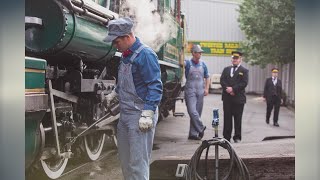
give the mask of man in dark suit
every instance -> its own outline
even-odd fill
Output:
[[[276,68],[273,68],[272,71],[272,77],[266,79],[265,85],[264,88],[264,94],[263,96],[266,101],[267,105],[266,122],[268,125],[269,123],[269,121],[273,107],[274,107],[274,111],[273,122],[274,126],[275,126],[279,127],[278,120],[279,113],[281,101],[282,88],[282,84],[280,79],[278,77],[278,71],[280,71]]]
[[[232,51],[232,66],[225,67],[223,71],[220,79],[220,83],[223,89],[222,96],[224,116],[224,123],[223,134],[224,138],[230,141],[231,137],[233,123],[232,118],[234,119],[235,131],[233,138],[234,142],[237,143],[241,141],[241,131],[242,117],[244,105],[246,101],[245,89],[248,83],[248,69],[244,68],[241,64],[242,60],[242,53],[237,51]]]

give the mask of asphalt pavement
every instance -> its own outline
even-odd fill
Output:
[[[244,107],[242,122],[242,141],[239,143],[234,143],[232,139],[231,140],[232,146],[240,157],[245,158],[274,157],[278,157],[287,156],[292,157],[295,153],[294,142],[295,128],[294,110],[282,106],[280,109],[279,120],[278,122],[280,127],[273,126],[272,118],[273,114],[270,119],[270,124],[265,123],[266,104],[261,96],[247,95],[247,102]],[[164,120],[160,122],[157,126],[154,144],[156,148],[153,152],[152,157],[153,161],[157,160],[172,159],[190,159],[196,150],[200,145],[202,141],[192,140],[188,140],[189,123],[190,119],[184,102],[178,101],[176,104],[176,112],[185,112],[185,117],[173,117],[172,114]],[[204,136],[202,140],[207,140],[212,139],[215,135],[212,125],[213,108],[218,108],[220,120],[218,129],[218,136],[222,138],[223,122],[223,105],[221,99],[221,94],[211,94],[205,96],[202,117],[203,124],[207,126]],[[222,152],[221,157],[228,152]],[[233,130],[232,135],[235,134]]]
[[[242,141],[239,143],[235,143],[231,140],[232,146],[240,158],[257,158],[280,157],[295,157],[294,137],[295,133],[295,121],[294,110],[284,107],[280,107],[279,122],[280,127],[273,126],[271,115],[270,124],[266,124],[265,120],[266,104],[260,96],[247,95],[247,103],[245,103],[242,126]],[[186,114],[182,117],[175,117],[171,114],[165,119],[157,124],[152,155],[152,162],[164,160],[190,160],[195,151],[200,145],[202,141],[198,140],[188,140],[189,122],[189,117],[186,109],[185,102],[178,101],[176,104],[176,112],[183,112]],[[90,162],[76,169],[60,178],[62,180],[79,179],[83,180],[92,179],[106,179],[119,180],[123,179],[116,151],[109,151],[96,162]],[[220,119],[218,135],[222,138],[223,120],[223,112],[222,107],[221,94],[210,94],[204,98],[204,106],[202,116],[202,121],[207,127],[204,136],[202,140],[208,140],[214,138],[214,130],[211,125],[212,121],[212,110],[219,107],[219,113]],[[219,155],[219,159],[229,159],[228,152],[221,148]]]

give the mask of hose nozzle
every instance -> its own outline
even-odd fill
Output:
[[[214,108],[213,110],[213,114],[212,127],[215,127],[219,125],[219,109],[218,108]]]

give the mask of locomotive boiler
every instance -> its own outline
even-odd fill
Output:
[[[108,31],[107,25],[110,20],[118,18],[121,14],[121,5],[126,1],[120,0],[26,0],[25,7],[25,119],[25,162],[26,172],[32,173],[35,169],[51,179],[55,179],[61,176],[65,169],[70,158],[77,158],[85,156],[88,160],[97,160],[101,154],[107,137],[116,145],[116,126],[119,115],[119,105],[117,101],[112,102],[110,106],[106,108],[102,104],[105,95],[109,94],[115,88],[119,61],[121,54],[114,49],[111,44],[103,41]],[[166,0],[160,0],[155,3],[161,16],[169,15],[174,26],[176,33],[163,43],[157,53],[161,70],[164,88],[159,115],[160,120],[169,115],[169,111],[175,111],[175,102],[181,91],[181,83],[183,72],[183,55],[185,40],[183,24],[183,18],[180,13],[180,1],[174,1],[175,5]]]

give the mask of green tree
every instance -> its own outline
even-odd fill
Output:
[[[243,52],[245,53],[245,61],[254,65],[260,65],[263,67],[269,63],[278,64],[284,64],[295,61],[295,33],[294,0],[244,0],[239,9],[239,18],[240,28],[244,31],[247,40],[242,43]]]

